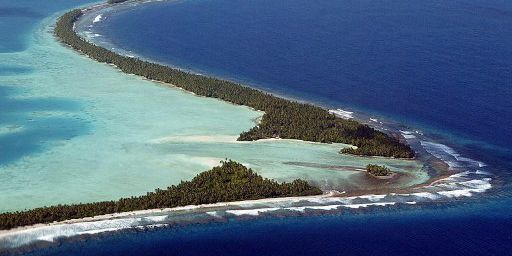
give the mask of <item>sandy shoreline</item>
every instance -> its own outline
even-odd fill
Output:
[[[141,210],[108,214],[56,222],[45,224],[37,224],[19,227],[8,230],[0,230],[0,240],[7,240],[11,237],[27,235],[39,231],[54,227],[64,227],[73,225],[132,218],[139,218],[151,216],[156,217],[174,213],[210,213],[218,211],[223,211],[227,213],[239,211],[243,216],[245,211],[251,216],[250,212],[258,213],[280,209],[290,209],[302,211],[306,209],[320,209],[329,211],[337,209],[341,207],[348,209],[354,209],[365,208],[369,206],[385,206],[399,204],[415,205],[419,202],[434,202],[439,199],[444,198],[460,197],[461,196],[470,197],[474,193],[482,193],[491,188],[490,184],[482,184],[478,187],[463,187],[458,190],[434,191],[427,191],[423,189],[434,186],[438,183],[446,182],[457,177],[461,177],[463,173],[458,173],[450,176],[445,175],[434,178],[430,180],[421,186],[416,186],[400,189],[391,190],[387,189],[349,192],[329,191],[321,195],[272,198],[226,202],[197,205],[191,205],[178,207]],[[400,200],[396,201],[392,199],[394,196],[412,197],[412,200]],[[308,204],[298,206],[292,206],[300,201]],[[99,232],[116,231],[114,230],[100,230]],[[426,201],[421,200],[417,202],[421,198],[429,199]],[[465,182],[475,182],[473,180]]]
[[[0,230],[0,239],[13,235],[35,230],[51,226],[55,226],[71,224],[110,220],[128,217],[135,217],[139,216],[161,214],[177,212],[182,212],[197,210],[211,210],[217,208],[236,206],[245,206],[255,204],[276,203],[281,202],[314,199],[320,200],[326,198],[338,196],[342,194],[338,192],[331,192],[326,194],[314,196],[292,197],[270,198],[251,200],[224,202],[215,203],[211,204],[193,205],[169,208],[164,208],[143,210],[115,213],[82,218],[62,221],[45,224],[38,224],[19,227],[8,230]]]
[[[0,239],[17,234],[21,234],[25,232],[29,232],[51,226],[55,226],[91,222],[117,219],[127,217],[134,217],[139,216],[161,214],[184,211],[205,210],[217,208],[255,204],[262,203],[260,204],[291,201],[298,200],[316,199],[318,200],[335,197],[340,197],[341,193],[331,193],[317,196],[297,197],[273,198],[254,200],[214,203],[216,204],[194,205],[171,208],[143,210],[103,215],[78,219],[69,220],[47,224],[37,224],[29,226],[20,227],[9,230],[0,230]],[[87,12],[92,10],[96,10],[110,6],[110,5],[103,3],[81,9]],[[343,198],[347,197],[351,197],[359,195],[367,195],[373,191],[360,191],[359,193],[343,194]],[[423,184],[427,185],[433,185],[437,180],[447,177],[442,175],[433,178]],[[386,193],[402,191],[409,191],[415,188],[405,188],[391,191],[387,189]],[[206,139],[204,138],[191,138],[194,139]],[[318,142],[310,142],[314,144]],[[173,86],[168,84],[164,85]]]
[[[233,77],[225,77],[206,74],[206,72],[183,68],[172,63],[161,62],[147,57],[142,56],[132,52],[129,54],[119,47],[115,47],[115,50],[111,49],[118,54],[132,58],[138,58],[138,59],[158,64],[189,73],[203,76],[214,77],[224,80],[231,81],[263,92],[268,93],[280,98],[301,103],[310,104],[324,108],[328,110],[332,108],[340,108],[338,107],[332,106],[319,101],[315,101],[303,99],[298,96],[287,95],[277,91],[271,90],[267,88],[265,89],[252,82],[239,80]],[[114,4],[100,3],[90,6],[86,6],[81,9],[83,13],[79,20],[87,15],[91,15],[91,22],[103,9],[110,8],[118,10],[122,10],[132,8],[139,5],[148,4],[156,4],[160,2],[165,2],[174,1],[176,0],[129,0],[125,2]],[[166,83],[160,81],[152,80],[141,77],[143,79],[174,88],[196,95],[194,93],[185,90],[172,84]],[[352,119],[362,122],[368,120],[359,120],[356,115]],[[351,113],[360,114],[359,112],[350,110]],[[108,49],[110,48],[103,45],[98,45]],[[94,41],[88,41],[91,43],[96,44]],[[240,105],[252,109],[252,108],[244,105]],[[75,32],[82,32],[79,30],[75,30]],[[84,36],[80,33],[77,33],[82,37]],[[94,12],[94,16],[90,14]],[[231,104],[233,103],[227,102],[227,103]],[[198,95],[196,96],[205,97]]]
[[[192,205],[168,208],[164,208],[141,210],[115,213],[62,221],[44,224],[37,224],[19,227],[8,230],[0,230],[0,240],[15,235],[20,235],[24,233],[31,232],[49,227],[53,227],[81,223],[114,220],[116,219],[141,217],[149,215],[156,215],[172,213],[200,211],[205,212],[209,210],[219,210],[219,208],[226,210],[230,207],[236,207],[249,210],[251,205],[293,202],[304,201],[319,201],[333,199],[341,199],[352,200],[358,198],[385,197],[391,195],[414,195],[419,192],[416,190],[425,187],[429,187],[452,176],[446,175],[442,175],[431,179],[423,184],[406,188],[390,190],[389,189],[346,192],[332,191],[328,191],[321,195],[271,198],[225,202],[197,205]],[[380,203],[375,202],[377,206]],[[416,203],[407,203],[411,205]]]
[[[400,129],[382,129],[382,124],[390,122],[378,116],[379,120],[384,120],[384,122],[372,123],[373,118],[368,118],[368,113],[357,112],[351,109],[347,110],[337,107],[333,109],[334,107],[321,102],[307,100],[284,94],[271,90],[261,88],[261,87],[246,81],[240,81],[235,78],[229,77],[218,77],[214,75],[205,74],[191,69],[185,69],[170,63],[162,62],[130,52],[130,55],[124,50],[116,45],[110,45],[115,47],[110,50],[116,53],[127,57],[134,58],[169,67],[178,70],[202,76],[213,77],[229,81],[270,94],[283,99],[317,106],[323,108],[341,118],[346,119],[346,115],[337,113],[340,111],[350,113],[350,119],[368,125],[377,130],[389,133],[393,136],[401,137],[405,141]],[[94,5],[82,8],[83,15],[74,23],[79,23],[83,19],[92,21],[99,16],[104,15],[104,10],[109,8],[113,10],[125,10],[133,8],[139,5],[157,3],[164,1],[173,1],[171,0],[154,0],[130,1],[114,4],[101,3]],[[170,87],[200,97],[207,97],[199,95],[172,84],[141,77],[141,79],[153,82],[163,86]],[[82,33],[85,27],[77,26],[74,29],[76,33],[89,42],[104,48],[109,49],[106,45],[99,44]],[[364,156],[365,158],[386,159],[393,159],[411,161],[419,160],[417,156],[410,158],[383,157],[379,156]],[[245,107],[258,112],[263,113],[263,111],[257,110],[251,107],[243,105],[238,105],[218,99],[217,100],[238,106]],[[320,143],[318,142],[300,141],[306,143]],[[344,154],[347,155],[361,157],[360,155]],[[255,120],[256,125],[262,120]],[[114,64],[106,64],[117,68]]]

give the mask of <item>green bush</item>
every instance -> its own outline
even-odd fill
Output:
[[[239,135],[238,140],[248,141],[269,138],[295,139],[309,141],[328,143],[343,143],[357,146],[357,149],[343,149],[341,153],[365,156],[378,156],[402,158],[413,158],[415,154],[409,146],[386,134],[352,120],[347,120],[339,118],[322,108],[309,104],[300,103],[287,100],[232,82],[189,73],[161,65],[134,58],[120,55],[90,43],[78,36],[73,29],[74,22],[82,15],[81,10],[74,10],[63,15],[57,23],[55,30],[57,36],[63,42],[100,62],[113,64],[126,73],[139,75],[148,79],[169,83],[198,95],[220,99],[234,104],[248,106],[265,112],[259,125]]]
[[[367,172],[375,176],[388,176],[392,174],[391,170],[388,168],[384,166],[369,164],[366,168]]]
[[[319,189],[310,185],[305,181],[299,179],[289,183],[280,183],[262,177],[239,163],[232,161],[225,161],[219,166],[199,174],[190,181],[183,181],[179,184],[171,186],[166,189],[158,189],[145,195],[137,197],[123,198],[116,201],[107,201],[92,203],[53,206],[33,209],[26,211],[0,214],[0,229],[10,229],[14,227],[68,220],[107,214],[139,210],[176,207],[180,206],[206,204],[221,202],[248,200],[281,197],[317,195],[323,192]]]

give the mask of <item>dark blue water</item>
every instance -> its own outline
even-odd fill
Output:
[[[466,144],[475,144],[510,154],[512,142],[512,126],[507,124],[512,118],[512,0],[459,0],[455,1],[433,0],[332,0],[320,1],[298,0],[188,0],[144,5],[130,11],[118,13],[97,26],[97,30],[118,46],[158,61],[197,71],[247,82],[271,91],[336,107],[345,106],[391,118],[410,125],[425,127],[433,132],[454,135]]]
[[[464,0],[452,1],[430,0],[344,0],[340,1],[272,0],[187,0],[143,5],[129,11],[120,11],[95,26],[96,31],[105,36],[116,46],[151,59],[194,71],[244,82],[270,91],[335,107],[343,106],[385,117],[440,135],[437,139],[455,147],[471,157],[486,162],[505,184],[510,180],[512,133],[512,78],[512,2],[507,0]],[[46,252],[53,255],[79,254],[108,255],[400,255],[512,255],[512,213],[509,187],[505,185],[480,204],[456,202],[457,208],[447,208],[443,204],[419,210],[403,210],[381,209],[369,214],[267,219],[202,225],[145,232],[124,233],[67,244]]]
[[[505,180],[509,177],[510,157],[512,108],[511,104],[512,44],[512,2],[507,0],[421,1],[417,0],[397,1],[344,0],[340,1],[200,0],[190,0],[144,6],[132,11],[109,18],[98,27],[116,43],[141,55],[182,67],[248,82],[269,90],[334,106],[348,106],[457,136],[444,136],[445,141],[463,142],[474,158],[499,167],[499,176]],[[33,255],[448,255],[512,255],[512,212],[509,187],[498,187],[499,191],[489,195],[480,203],[457,202],[452,209],[443,204],[417,209],[379,209],[366,214],[276,218],[215,223],[141,232],[130,232],[90,237],[84,240],[68,241],[47,249],[32,251]],[[0,52],[17,52],[25,49],[31,31],[41,19],[57,11],[76,6],[87,1],[18,1],[0,0],[0,32]],[[33,105],[44,108],[74,111],[80,107],[58,99],[43,99],[28,103],[13,96],[23,93],[7,85],[0,85],[0,119],[9,117],[9,111],[33,111],[24,107]],[[46,135],[34,131],[25,137],[0,139],[20,141],[20,148],[48,136],[69,133],[65,130]],[[20,62],[19,66],[0,66],[0,76],[33,72]],[[10,160],[21,156],[11,155]]]
[[[474,206],[463,210],[459,208],[443,208],[435,210],[381,211],[369,214],[353,215],[314,216],[310,217],[270,218],[246,221],[231,220],[227,223],[214,223],[189,226],[185,228],[168,228],[155,231],[130,232],[106,236],[101,239],[93,238],[64,244],[46,251],[41,251],[33,255],[259,255],[405,255],[511,255],[512,247],[512,215],[496,214],[512,208],[499,208],[490,202],[485,205]]]

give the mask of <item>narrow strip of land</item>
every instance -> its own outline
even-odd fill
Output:
[[[74,24],[83,14],[82,10],[77,9],[67,13],[60,18],[56,25],[55,31],[57,36],[62,42],[100,62],[115,65],[125,73],[138,75],[149,79],[171,84],[201,96],[216,98],[238,105],[244,105],[265,112],[259,124],[248,131],[241,134],[237,140],[248,141],[269,138],[282,138],[327,143],[342,143],[356,146],[342,149],[342,153],[364,156],[378,156],[400,158],[412,158],[416,155],[411,148],[396,138],[353,120],[347,120],[337,117],[320,107],[309,104],[296,102],[277,97],[273,95],[232,82],[215,78],[190,73],[162,65],[135,58],[121,55],[99,46],[95,45],[80,37],[74,30]]]
[[[370,156],[380,156],[402,158],[414,158],[414,152],[409,146],[390,136],[358,122],[339,118],[322,108],[309,104],[294,102],[238,84],[220,79],[193,74],[161,65],[134,58],[123,56],[91,43],[78,36],[74,30],[74,23],[83,14],[82,10],[74,10],[62,16],[57,23],[54,31],[60,40],[97,61],[115,65],[124,72],[141,76],[150,79],[174,85],[201,96],[217,98],[234,104],[248,106],[265,112],[259,125],[246,132],[242,133],[238,139],[247,141],[270,138],[282,138],[327,143],[343,143],[357,146],[343,149],[342,153]],[[143,196],[124,198],[114,201],[44,207],[25,211],[0,214],[0,229],[8,229],[24,226],[124,212],[163,208],[269,198],[318,195],[323,192],[300,179],[289,183],[280,183],[263,178],[241,164],[231,161],[226,161],[220,166],[200,174],[190,181],[171,186],[166,189],[158,189]]]
[[[318,195],[323,194],[321,190],[310,185],[305,181],[298,179],[288,183],[280,183],[264,178],[242,165],[233,161],[223,161],[222,165],[199,174],[190,181],[184,181],[177,185],[173,185],[165,189],[158,189],[145,195],[137,197],[123,198],[116,201],[107,201],[91,203],[55,206],[38,208],[26,211],[0,214],[0,229],[10,229],[23,226],[82,218],[117,213],[151,209],[168,208],[191,205],[197,205],[269,198],[303,196]]]

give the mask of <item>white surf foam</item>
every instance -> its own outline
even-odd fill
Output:
[[[260,208],[262,209],[257,209],[231,210],[227,210],[226,213],[229,213],[238,216],[249,215],[253,216],[257,216],[261,213],[269,212],[274,211],[281,209],[282,208]]]
[[[161,216],[151,216],[143,217],[144,220],[148,220],[154,222],[161,222],[165,220],[166,218],[167,220],[168,215],[163,215]]]
[[[397,203],[395,202],[381,202],[377,203],[370,203],[356,204],[340,205],[343,207],[354,209],[365,208],[371,206],[387,206],[394,205]]]
[[[102,14],[98,15],[94,18],[93,23],[96,23],[102,21],[102,15],[100,15]]]
[[[336,109],[334,110],[329,110],[329,113],[333,114],[340,117],[344,119],[352,119],[353,117],[353,112],[342,110],[344,109]]]
[[[491,175],[491,173],[489,172],[478,170],[474,173],[480,175]]]
[[[441,191],[437,192],[437,193],[450,198],[463,197],[469,197],[473,196],[474,193],[482,193],[486,191],[492,187],[491,184],[483,180],[473,180],[467,182],[466,185],[472,185],[472,188],[459,189],[446,191]]]
[[[400,130],[400,131],[402,135],[405,139],[412,139],[416,138],[416,136],[412,134],[414,133],[410,131],[406,131]]]
[[[469,165],[475,167],[483,167],[487,165],[480,161],[475,160],[462,156],[452,148],[448,146],[443,144],[425,141],[421,141],[420,143],[424,148],[428,152],[437,158],[448,164],[450,168],[459,168],[465,165]]]
[[[348,204],[334,204],[328,205],[306,206],[284,207],[261,208],[255,209],[226,210],[226,213],[232,214],[238,216],[258,216],[262,213],[266,213],[275,211],[280,210],[284,210],[300,212],[304,212],[309,209],[310,210],[314,210],[331,211],[339,209],[341,207],[353,209],[366,208],[366,207],[377,206],[381,207],[386,206],[395,205],[397,202],[376,202],[372,203]],[[209,212],[208,214],[213,214],[213,212]]]
[[[470,178],[485,175],[467,171],[453,175],[439,182],[439,184],[421,188],[426,191],[408,194],[398,194],[394,193],[377,195],[373,194],[349,197],[331,197],[283,198],[261,201],[246,201],[233,203],[229,206],[225,203],[210,207],[228,207],[224,209],[218,209],[204,208],[204,214],[218,218],[224,218],[223,212],[237,216],[258,216],[262,214],[280,210],[285,210],[305,213],[307,210],[334,211],[341,208],[356,209],[371,207],[384,207],[399,204],[413,205],[422,202],[436,200],[443,197],[447,198],[468,197],[476,193],[482,193],[491,188],[491,178],[485,177],[480,179]],[[19,247],[37,241],[45,241],[52,242],[61,237],[68,237],[86,234],[95,234],[132,228],[164,225],[169,216],[161,213],[154,213],[156,216],[125,215],[116,219],[67,224],[50,225],[17,232],[6,237],[0,237],[0,243],[5,247]],[[201,206],[187,206],[178,208],[181,210],[200,211]],[[360,202],[366,199],[370,202]]]
[[[417,197],[424,198],[432,200],[435,200],[441,197],[439,196],[429,192],[417,192],[419,193],[406,194],[404,195],[409,195]]]
[[[14,234],[0,237],[0,248],[15,248],[34,242],[41,241],[54,242],[56,239],[64,237],[70,237],[85,234],[95,234],[125,229],[135,226],[139,223],[140,219],[128,218],[126,219],[105,220],[92,222],[85,222],[69,224],[50,225],[19,231]]]
[[[102,233],[109,232],[117,231],[123,229],[121,228],[105,228],[103,229],[91,230],[87,231],[77,232],[77,235],[83,235],[88,234],[90,235]]]
[[[380,201],[380,200],[385,198],[387,195],[383,194],[385,195],[381,195],[367,194],[369,195],[365,195],[359,196],[359,198],[366,199],[370,200],[368,201],[376,202]]]
[[[211,212],[207,212],[205,213],[213,217],[219,218],[223,217],[216,211],[209,211]]]
[[[293,211],[301,212],[305,212],[307,209],[314,210],[332,211],[337,209],[342,206],[340,205],[324,205],[320,206],[312,206],[294,207],[290,207],[284,208],[282,209]]]

